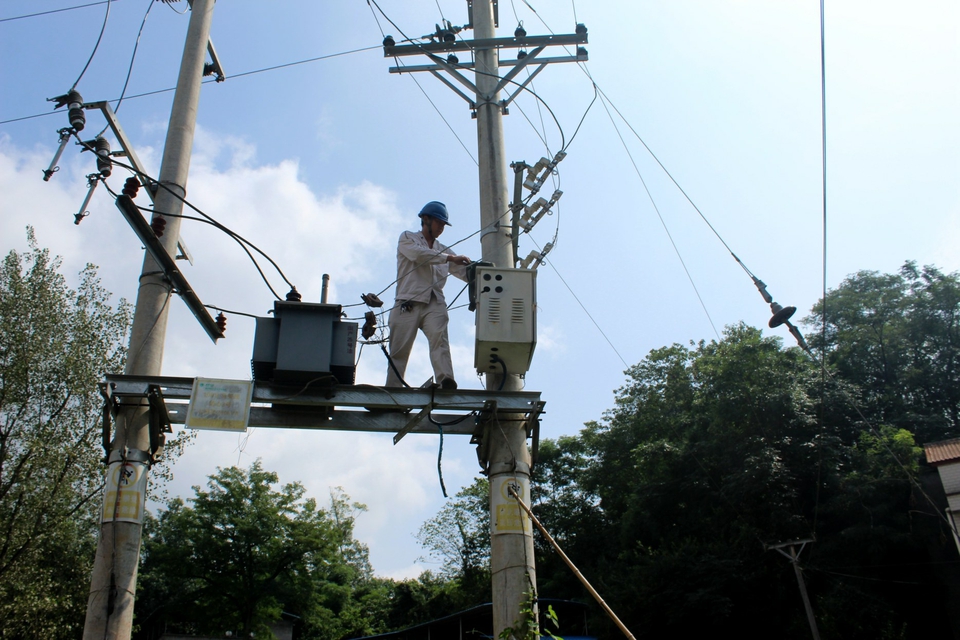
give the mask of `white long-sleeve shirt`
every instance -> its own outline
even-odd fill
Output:
[[[399,237],[397,253],[397,282],[396,301],[401,302],[412,301],[429,303],[433,293],[441,303],[445,302],[442,289],[449,274],[466,281],[466,268],[462,265],[451,265],[445,256],[455,253],[435,239],[432,249],[421,231],[405,231]]]

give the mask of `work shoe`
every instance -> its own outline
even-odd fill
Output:
[[[440,384],[440,388],[446,390],[455,390],[459,387],[456,382],[453,378],[444,378]]]

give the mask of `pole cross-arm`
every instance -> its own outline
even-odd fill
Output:
[[[458,95],[464,99],[469,105],[471,109],[476,109],[476,104],[475,100],[467,95],[449,80],[436,70],[431,70],[432,74],[446,85]]]
[[[537,55],[545,49],[546,45],[542,45],[527,54],[528,55],[520,60],[500,81],[496,87],[494,93],[501,91],[522,70],[535,59]]]

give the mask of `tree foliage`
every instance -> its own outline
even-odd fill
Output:
[[[190,506],[177,497],[145,529],[141,589],[137,604],[137,621],[146,636],[159,626],[183,632],[221,634],[228,630],[245,637],[252,632],[261,638],[284,611],[298,617],[304,638],[339,638],[358,628],[364,629],[363,613],[368,603],[357,588],[371,578],[366,548],[353,538],[354,517],[366,507],[350,501],[339,489],[331,494],[330,509],[320,509],[314,499],[305,497],[305,487],[295,482],[276,488],[278,475],[263,469],[258,460],[249,469],[227,468],[210,477],[206,491],[196,486]]]
[[[73,291],[59,272],[60,262],[38,247],[31,229],[27,231],[31,250],[23,254],[11,250],[0,266],[0,533],[0,637],[73,637],[82,623],[98,524],[96,516],[103,474],[99,416],[102,403],[96,387],[106,373],[121,370],[130,311],[123,301],[115,308],[109,304],[110,294],[100,286],[95,266],[89,264],[80,274],[80,286]]]

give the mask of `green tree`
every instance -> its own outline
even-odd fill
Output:
[[[109,304],[110,294],[100,286],[95,266],[89,264],[80,274],[80,286],[73,291],[59,272],[60,262],[38,246],[31,228],[27,232],[30,250],[23,254],[11,250],[0,266],[0,637],[74,637],[82,625],[98,526],[97,511],[103,474],[100,421],[102,402],[96,387],[106,373],[121,371],[130,312],[123,300],[116,309]]]
[[[247,470],[229,467],[210,477],[207,490],[195,487],[191,506],[176,498],[145,527],[141,597],[137,601],[138,623],[145,634],[157,626],[193,633],[212,633],[267,634],[269,623],[278,620],[283,611],[299,616],[306,638],[340,638],[364,623],[357,620],[363,609],[354,605],[354,591],[370,574],[365,548],[352,537],[354,515],[364,507],[350,501],[338,490],[332,494],[330,511],[319,508],[313,498],[306,498],[303,486],[295,481],[276,489],[277,475],[263,469],[258,460]]]
[[[909,429],[922,443],[960,436],[960,274],[945,274],[931,265],[920,268],[913,262],[906,262],[897,274],[881,274],[871,271],[861,271],[847,278],[820,303],[804,321],[810,328],[810,345],[816,349],[826,349],[828,362],[842,380],[854,384],[860,401],[871,420]],[[822,314],[826,307],[826,325]]]

